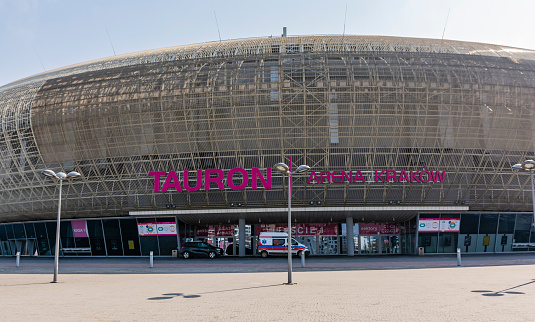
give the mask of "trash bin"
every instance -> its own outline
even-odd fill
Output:
[[[177,258],[178,254],[178,250],[174,249],[172,251],[172,256],[173,258]]]
[[[418,255],[424,255],[424,247],[418,247]]]

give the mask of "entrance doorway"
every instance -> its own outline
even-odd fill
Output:
[[[396,235],[382,235],[381,238],[381,253],[388,254],[400,254],[399,237]]]
[[[360,240],[361,254],[378,254],[380,250],[379,245],[379,236],[375,235],[360,235]]]
[[[360,235],[360,246],[359,244],[361,254],[399,254],[400,250],[399,235]]]

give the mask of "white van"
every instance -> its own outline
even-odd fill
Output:
[[[288,246],[287,242],[288,238],[288,234],[283,232],[261,232],[258,238],[257,249],[258,253],[264,258],[272,254],[288,254]],[[304,245],[298,242],[292,237],[292,254],[296,254],[300,257],[303,251],[305,255],[309,255],[309,249]]]

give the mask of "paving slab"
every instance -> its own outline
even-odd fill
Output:
[[[463,266],[457,268],[455,256],[423,256],[307,257],[305,269],[300,267],[299,259],[294,259],[293,285],[287,285],[287,258],[232,258],[184,260],[165,258],[155,258],[155,268],[148,268],[148,258],[61,258],[59,283],[52,284],[53,258],[22,258],[20,268],[15,267],[15,260],[11,257],[0,257],[0,296],[1,310],[0,321],[144,321],[148,320],[177,321],[234,321],[251,320],[274,321],[286,320],[305,321],[409,321],[490,321],[535,321],[535,254],[511,254],[503,255],[463,256]]]
[[[535,265],[510,265],[502,266],[434,268],[382,270],[318,271],[294,272],[295,285],[283,285],[287,277],[286,272],[175,274],[60,274],[59,283],[50,284],[51,274],[0,274],[0,302],[2,306],[1,321],[26,321],[30,320],[55,321],[140,321],[152,320],[173,321],[238,321],[247,320],[270,321],[290,320],[299,321],[401,321],[449,321],[453,320],[488,321],[533,321],[535,314]]]

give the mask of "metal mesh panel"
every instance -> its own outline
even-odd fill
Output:
[[[525,192],[530,178],[510,172],[510,166],[533,154],[535,76],[532,51],[473,43],[384,37],[329,36],[250,39],[177,47],[115,57],[69,67],[35,76],[0,88],[0,110],[2,114],[2,133],[0,155],[1,221],[24,217],[53,218],[56,206],[49,201],[58,199],[55,184],[41,177],[38,172],[45,167],[82,172],[83,179],[66,185],[64,209],[67,217],[82,217],[91,214],[114,216],[132,210],[165,209],[165,204],[174,204],[178,209],[227,208],[230,202],[239,202],[248,207],[285,206],[283,180],[274,174],[273,190],[211,191],[154,193],[150,171],[269,167],[291,156],[295,164],[308,164],[316,171],[362,171],[373,179],[374,170],[419,171],[423,169],[447,171],[444,183],[387,182],[383,183],[308,183],[304,178],[294,182],[296,205],[308,205],[310,201],[321,201],[323,206],[424,205],[469,205],[471,210],[528,210],[531,206],[530,196]]]

